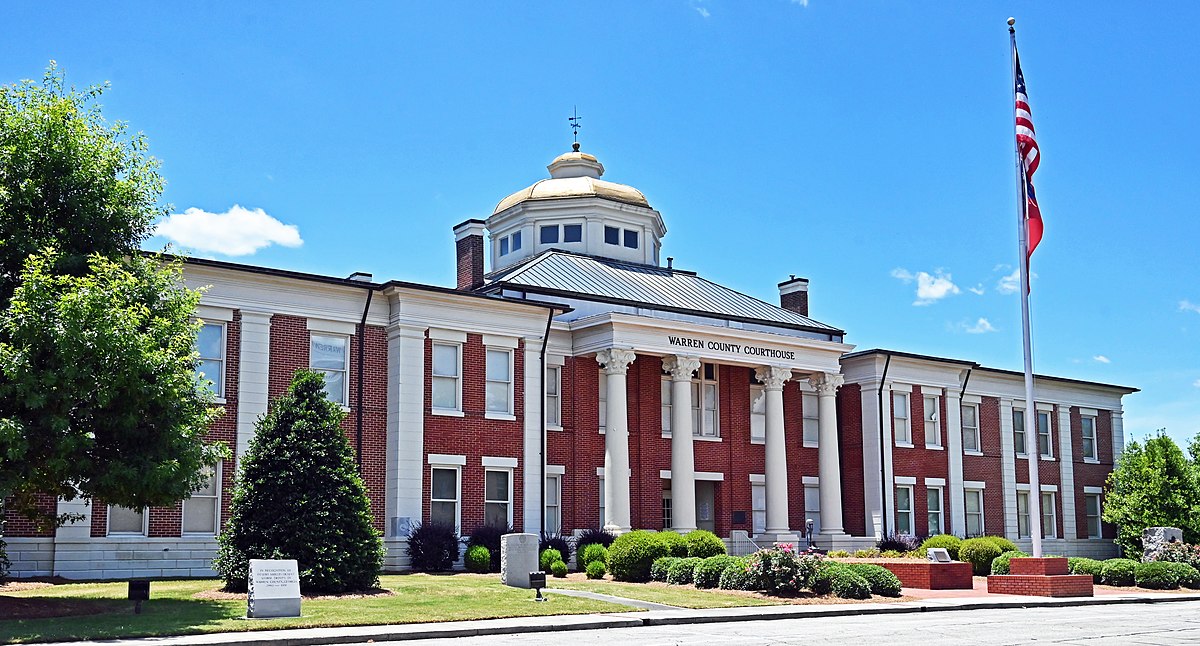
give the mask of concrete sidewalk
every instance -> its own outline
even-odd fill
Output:
[[[1059,607],[1200,601],[1200,594],[1166,593],[1120,594],[1083,598],[1055,598],[994,595],[990,597],[936,598],[894,603],[762,606],[716,609],[677,609],[622,613],[547,616],[437,623],[277,630],[99,641],[58,643],[67,646],[99,643],[120,646],[203,646],[234,643],[255,646],[303,646],[426,639],[615,628],[864,615],[878,615],[1002,608]]]

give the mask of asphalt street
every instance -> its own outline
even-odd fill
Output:
[[[1200,602],[1180,602],[1145,605],[1112,605],[1054,608],[969,610],[912,614],[813,618],[644,627],[553,633],[520,634],[399,642],[373,642],[373,646],[407,644],[473,646],[512,645],[528,646],[566,642],[574,644],[705,645],[733,646],[759,644],[872,644],[938,646],[947,645],[1076,644],[1124,646],[1200,644]]]

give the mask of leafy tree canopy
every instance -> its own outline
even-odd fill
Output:
[[[1127,553],[1140,554],[1142,533],[1145,528],[1155,526],[1173,526],[1183,530],[1185,543],[1200,542],[1200,434],[1189,443],[1190,461],[1170,437],[1161,430],[1143,444],[1134,441],[1128,445],[1108,479],[1109,490],[1104,505],[1102,519],[1117,526],[1118,533],[1116,541]]]

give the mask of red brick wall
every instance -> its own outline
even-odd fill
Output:
[[[1052,446],[1053,460],[1047,460],[1039,458],[1039,465],[1038,472],[1040,485],[1059,485],[1059,491],[1055,492],[1054,498],[1055,502],[1056,536],[1063,537],[1063,521],[1061,479],[1061,462],[1064,457],[1060,455],[1058,406],[1054,410],[1049,412],[1050,430],[1050,441]],[[1029,484],[1029,472],[1028,457],[1017,457],[1016,462],[1016,479],[1018,483]],[[1027,423],[1026,442],[1027,452],[1033,452],[1039,450],[1037,435],[1033,430],[1035,426],[1031,415]]]
[[[986,534],[1005,535],[1005,514],[1003,494],[1000,413],[999,399],[994,397],[982,397],[979,406],[980,439],[983,456],[963,455],[963,479],[971,481],[985,481],[988,486],[983,490],[984,506],[984,528]]]
[[[1112,429],[1112,412],[1107,410],[1098,411],[1095,424],[1098,463],[1085,462],[1083,455],[1082,426],[1079,407],[1072,407],[1070,411],[1075,485],[1076,521],[1078,538],[1087,538],[1087,512],[1084,486],[1104,487],[1109,473],[1113,468]],[[1116,532],[1114,526],[1101,521],[1101,537],[1106,538],[1115,538]],[[1103,494],[1101,504],[1105,503]]]
[[[567,357],[561,371],[562,431],[548,431],[548,463],[566,466],[563,481],[562,529],[568,533],[575,528],[599,528],[601,524],[599,517],[599,481],[595,470],[604,465],[604,435],[599,433],[599,365],[593,357]]]
[[[865,477],[863,467],[862,396],[859,384],[847,384],[840,389],[838,397],[838,408],[840,463],[842,474],[842,494],[843,526],[846,532],[852,535],[861,536],[865,534]]]
[[[49,537],[54,535],[54,530],[50,527],[39,528],[35,522],[9,508],[12,499],[7,499],[4,506],[5,510],[4,517],[5,523],[2,528],[1,537]],[[46,494],[35,494],[35,506],[41,512],[52,515],[57,513],[56,497]]]
[[[938,396],[941,409],[938,422],[940,438],[940,447],[928,449],[925,445],[924,412],[924,392],[921,386],[914,386],[909,398],[909,420],[912,432],[913,448],[892,446],[893,476],[910,477],[916,478],[916,484],[912,485],[913,495],[913,529],[915,535],[922,536],[938,532],[929,530],[927,510],[927,488],[924,481],[926,477],[948,479],[948,461],[946,449],[945,410],[945,398],[941,390],[927,387],[929,394]],[[942,509],[944,530],[950,531],[947,500],[948,486],[942,486]],[[897,523],[895,510],[893,508],[893,523]]]

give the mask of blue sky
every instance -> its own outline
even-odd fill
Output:
[[[1200,50],[1193,39],[1200,5],[1013,2],[946,3],[797,1],[659,0],[652,2],[534,3],[72,3],[12,2],[0,7],[0,83],[38,76],[54,58],[77,86],[110,80],[104,113],[146,133],[163,168],[174,213],[232,213],[245,236],[192,226],[192,238],[230,253],[201,254],[235,261],[342,276],[361,270],[391,278],[447,285],[454,283],[452,224],[489,214],[500,198],[545,176],[545,165],[572,142],[566,118],[576,104],[583,119],[580,142],[606,165],[608,179],[639,187],[667,221],[664,256],[732,287],[775,302],[775,284],[792,273],[810,278],[813,316],[846,329],[850,343],[961,358],[1010,369],[1021,368],[1019,300],[1001,286],[1017,260],[1007,16],[1014,15],[1043,161],[1036,180],[1047,233],[1034,259],[1033,313],[1037,371],[1142,388],[1126,400],[1126,433],[1139,438],[1163,426],[1179,440],[1200,432],[1200,212],[1200,130],[1194,114],[1200,102]]]

